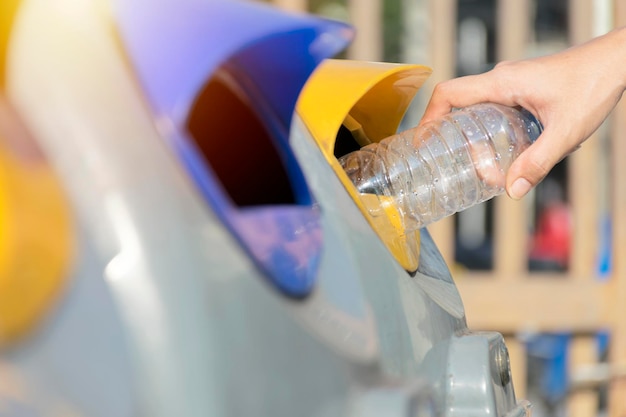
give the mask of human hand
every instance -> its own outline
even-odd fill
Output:
[[[620,29],[559,53],[539,58],[510,62],[503,62],[487,73],[453,79],[437,85],[425,112],[420,125],[442,116],[454,109],[482,102],[492,102],[510,106],[522,106],[535,115],[543,123],[544,131],[536,142],[521,154],[508,170],[505,189],[511,198],[518,199],[524,196],[532,187],[536,186],[559,161],[579,147],[601,124],[619,101],[626,86],[626,29]]]

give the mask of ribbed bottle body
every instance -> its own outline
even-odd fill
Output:
[[[359,192],[385,196],[380,204],[388,204],[393,201],[401,215],[407,231],[423,227],[444,217],[463,210],[504,192],[506,172],[512,163],[539,135],[542,129],[538,121],[527,111],[489,103],[484,103],[454,111],[438,120],[402,132],[340,158],[340,163]]]

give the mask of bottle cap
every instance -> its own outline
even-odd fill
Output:
[[[544,129],[541,123],[531,112],[524,108],[520,108],[520,112],[526,120],[525,124],[527,129],[528,135],[531,141],[531,142],[535,142],[539,136],[540,136]]]

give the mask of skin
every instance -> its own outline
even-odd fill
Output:
[[[493,102],[511,106],[522,106],[534,114],[543,124],[544,131],[537,141],[519,156],[509,169],[506,180],[506,190],[511,198],[520,199],[543,179],[556,163],[575,150],[593,134],[616,106],[626,88],[626,28],[621,28],[583,44],[549,56],[518,61],[502,62],[489,72],[445,81],[436,86],[420,125],[436,119],[457,108],[483,102]]]

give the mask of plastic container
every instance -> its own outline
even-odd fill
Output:
[[[433,222],[487,200],[504,192],[506,172],[512,163],[542,132],[542,126],[532,114],[527,111],[490,103],[483,103],[454,111],[442,118],[384,139],[340,158],[340,163],[360,193],[378,195],[381,205],[395,204],[400,213],[407,232],[423,227]]]

